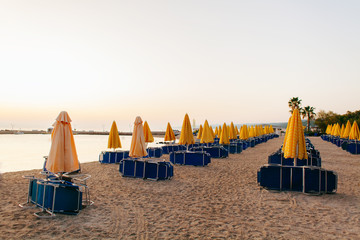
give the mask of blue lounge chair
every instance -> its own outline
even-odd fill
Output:
[[[174,173],[172,164],[170,162],[166,162],[162,160],[148,159],[149,160],[129,159],[125,159],[120,161],[119,170],[120,174],[124,177],[129,177],[146,179],[157,180],[162,180],[171,179]]]
[[[54,217],[55,213],[59,213],[75,215],[79,213],[82,208],[83,204],[83,193],[80,188],[85,186],[77,184],[62,180],[46,179],[39,179],[32,176],[26,176],[25,178],[29,179],[29,185],[27,201],[26,205],[32,204],[36,207],[43,209],[41,212],[34,213],[37,217],[41,218],[48,217]],[[19,203],[20,207],[25,207],[25,204],[20,204]]]
[[[220,146],[213,146],[209,147],[194,147],[190,149],[190,151],[201,152],[205,152],[209,154],[210,154],[211,158],[224,158],[228,157],[229,153],[224,147]]]
[[[147,158],[148,157],[153,158],[159,158],[163,155],[163,151],[161,147],[151,147],[146,149],[148,154]]]
[[[347,144],[346,149],[349,153],[354,154],[360,154],[360,142],[358,141],[349,141]]]
[[[258,172],[258,182],[260,186],[270,190],[278,190],[299,191],[305,193],[321,194],[326,193],[335,193],[337,189],[337,175],[335,172],[316,167],[301,166],[290,166],[270,165],[262,166]]]
[[[284,158],[283,153],[280,152],[282,151],[277,151],[269,156],[268,159],[268,164],[275,164],[287,166],[314,166],[321,167],[321,159],[320,157],[316,157],[310,154],[308,154],[308,159],[296,159],[294,163],[294,158]]]
[[[186,150],[186,146],[182,145],[164,145],[166,146],[162,146],[163,154],[170,154],[171,152],[178,151]]]
[[[205,152],[198,152],[182,151],[179,151],[175,152],[171,152],[170,155],[170,161],[174,164],[187,165],[200,166],[204,166],[208,165],[211,161],[211,155]]]
[[[102,163],[110,164],[119,163],[120,161],[129,157],[129,151],[104,151],[100,153],[99,158],[99,162]]]
[[[241,153],[243,148],[242,143],[241,143],[233,142],[235,143],[231,143],[226,145],[220,145],[223,147],[231,154]]]

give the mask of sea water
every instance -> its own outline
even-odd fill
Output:
[[[26,170],[39,169],[43,168],[44,156],[47,156],[50,150],[51,142],[51,134],[0,134],[0,172],[9,172]],[[94,161],[98,161],[100,152],[107,150],[108,135],[75,135],[74,138],[79,161],[82,163]],[[122,150],[129,150],[131,143],[131,136],[120,136],[122,146]],[[148,147],[155,147],[162,146],[156,143],[164,140],[162,138],[154,137],[154,142],[148,144]]]

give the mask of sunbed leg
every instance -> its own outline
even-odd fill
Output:
[[[293,174],[293,168],[290,168],[291,172],[290,170],[290,190],[292,190],[292,186]]]
[[[282,190],[282,171],[283,167],[281,165],[280,167],[280,187],[279,188],[281,192]]]
[[[305,167],[302,167],[303,171],[303,193],[305,193],[305,181],[306,183],[305,178]]]

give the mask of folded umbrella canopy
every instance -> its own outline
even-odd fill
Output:
[[[229,139],[236,139],[236,135],[235,128],[233,122],[231,122],[229,129]]]
[[[113,121],[110,131],[108,141],[108,148],[112,149],[121,148],[121,143],[120,139],[119,134],[116,123],[117,122]]]
[[[220,137],[219,144],[223,144],[225,145],[230,144],[229,137],[228,135],[226,123],[224,123],[222,129],[221,135]]]
[[[337,123],[335,127],[334,134],[332,135],[336,136],[340,136],[341,134],[341,129],[339,123]]]
[[[351,124],[349,120],[348,120],[343,134],[342,137],[343,138],[348,138],[351,130]]]
[[[220,125],[218,127],[218,136],[219,140],[222,132],[222,129]]]
[[[186,114],[183,121],[180,137],[179,142],[180,145],[185,145],[194,144],[195,142],[194,137],[192,133],[192,129],[188,114]]]
[[[334,136],[336,128],[336,124],[333,124],[331,130],[331,135]]]
[[[246,140],[248,139],[248,135],[247,126],[245,125],[243,125],[240,130],[240,136],[239,136],[241,140]]]
[[[358,139],[360,135],[359,128],[355,119],[351,129],[349,136],[349,139],[352,140],[356,140]]]
[[[215,134],[213,130],[212,126],[209,126],[210,130],[212,134],[212,137],[215,138]]]
[[[288,121],[288,122],[286,130],[283,144],[282,148],[282,152],[285,152],[285,146],[287,138],[289,131],[289,129],[292,117],[290,117]]]
[[[201,139],[202,134],[203,130],[203,128],[201,124],[200,125],[197,137],[197,139]]]
[[[72,172],[80,170],[80,165],[77,154],[71,124],[71,119],[66,111],[62,111],[58,116],[54,124],[53,123],[54,128],[52,132],[51,146],[46,165],[46,169],[51,172],[60,174],[68,172]]]
[[[255,131],[253,126],[251,126],[250,129],[249,133],[249,137],[252,138],[256,136]]]
[[[175,139],[175,135],[169,122],[168,122],[165,135],[164,140],[165,141],[174,141]]]
[[[219,135],[218,131],[219,133],[218,128],[217,126],[215,129],[214,135],[215,133],[215,136],[219,136]]]
[[[203,131],[201,139],[201,141],[199,142],[204,143],[213,143],[214,141],[213,135],[212,134],[207,120],[205,120],[204,127],[203,126]]]
[[[137,116],[134,123],[134,127],[132,135],[132,139],[130,148],[129,155],[130,157],[137,158],[135,157],[141,158],[147,155],[146,147],[145,142],[144,132],[142,122],[143,124],[141,117],[139,116]]]
[[[331,126],[328,124],[325,132],[326,134],[330,134],[331,132],[331,128],[330,130]]]
[[[308,158],[306,148],[305,138],[302,123],[299,112],[297,108],[293,111],[292,115],[285,145],[284,158],[291,158],[306,159]]]
[[[270,125],[270,133],[274,133],[274,130],[272,125]]]
[[[146,120],[144,123],[143,129],[144,131],[144,135],[145,141],[146,143],[150,142],[154,142],[154,139],[148,124]]]
[[[340,136],[342,139],[345,131],[345,127],[344,124],[342,124],[340,134]]]

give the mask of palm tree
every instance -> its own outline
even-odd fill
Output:
[[[301,105],[301,101],[303,101],[297,97],[294,97],[290,99],[288,103],[289,107],[291,108],[290,112],[292,113],[295,108],[299,108],[297,109],[301,110],[300,105]]]
[[[303,108],[301,112],[303,118],[307,117],[307,126],[309,132],[310,130],[310,120],[314,119],[314,118],[316,115],[315,111],[314,113],[315,108],[310,106],[307,106]]]

